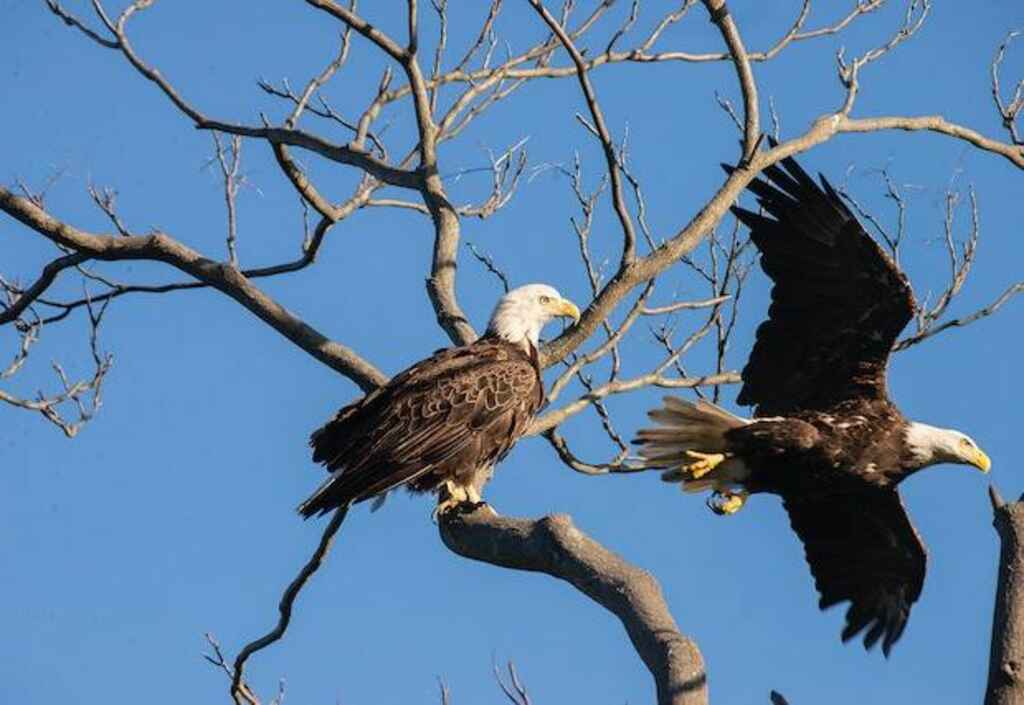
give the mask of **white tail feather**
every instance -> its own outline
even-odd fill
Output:
[[[749,474],[749,470],[740,459],[731,456],[728,442],[725,437],[727,432],[752,422],[708,402],[700,401],[693,403],[676,397],[665,396],[663,407],[649,412],[649,417],[658,423],[658,427],[640,429],[635,442],[640,446],[639,453],[647,467],[667,469],[662,478],[667,481],[682,482],[684,492],[729,489],[741,483]],[[705,475],[696,479],[690,466],[696,461],[689,451],[702,454],[724,454],[726,458]]]
[[[647,459],[663,461],[677,458],[680,463],[687,458],[686,451],[691,450],[707,453],[727,451],[726,432],[751,422],[732,414],[711,403],[700,401],[693,403],[671,396],[665,396],[663,408],[650,411],[649,415],[660,427],[641,429],[637,436],[641,456]]]

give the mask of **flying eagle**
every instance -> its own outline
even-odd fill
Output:
[[[538,355],[538,339],[544,325],[557,316],[579,321],[579,309],[550,286],[534,283],[510,291],[498,301],[485,334],[472,344],[438,351],[392,378],[387,384],[340,410],[329,422],[312,434],[313,461],[324,464],[331,474],[297,510],[306,518],[376,497],[404,484],[413,492],[439,492],[438,514],[463,502],[480,502],[480,490],[490,477],[494,467],[524,433],[545,400]]]
[[[962,433],[907,420],[887,396],[886,366],[896,338],[915,313],[915,301],[907,278],[864,229],[822,175],[820,188],[791,158],[764,170],[771,183],[756,179],[749,185],[767,216],[733,206],[732,211],[748,228],[760,252],[762,269],[774,282],[768,319],[758,327],[755,344],[743,372],[738,404],[755,405],[754,418],[741,418],[711,404],[666,397],[665,406],[648,414],[661,426],[639,431],[637,442],[648,467],[665,468],[664,480],[681,481],[685,492],[713,491],[708,505],[720,515],[740,510],[750,493],[780,494],[793,528],[804,545],[823,609],[843,601],[851,602],[841,636],[844,642],[866,629],[864,644],[869,650],[880,638],[885,656],[904,631],[912,604],[919,598],[925,574],[926,552],[897,491],[898,484],[917,470],[939,463],[971,464],[987,473],[991,461],[972,439]]]

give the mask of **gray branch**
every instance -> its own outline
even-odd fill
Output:
[[[990,489],[994,518],[993,522],[1001,542],[1001,553],[993,620],[988,682],[984,705],[1024,705],[1024,496],[1016,502],[1005,503],[993,485]]]
[[[442,517],[439,524],[440,537],[452,551],[464,557],[506,568],[544,573],[569,583],[589,598],[620,619],[634,647],[655,680],[658,705],[705,705],[707,701],[706,675],[702,656],[695,642],[681,633],[665,602],[659,583],[651,574],[627,562],[579,530],[567,515],[550,515],[537,520],[501,517],[484,505],[467,512],[450,512]]]

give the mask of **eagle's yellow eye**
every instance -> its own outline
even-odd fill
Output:
[[[550,303],[551,299],[548,295],[543,295],[539,297],[539,302],[543,305]]]
[[[960,440],[960,444],[962,447],[969,448],[973,446],[972,442],[968,439],[964,438]]]

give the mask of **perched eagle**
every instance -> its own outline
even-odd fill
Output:
[[[734,206],[732,212],[750,228],[751,238],[760,251],[762,268],[774,283],[768,318],[758,329],[754,348],[744,369],[738,403],[756,406],[754,418],[741,418],[705,402],[692,403],[668,396],[664,407],[649,413],[661,426],[639,431],[637,442],[648,467],[667,468],[664,479],[681,482],[685,491],[713,490],[709,504],[719,515],[737,511],[751,493],[780,494],[794,530],[802,541],[823,609],[845,600],[850,602],[842,637],[844,643],[865,629],[864,646],[870,649],[880,638],[885,655],[901,635],[924,582],[926,556],[924,546],[910,521],[896,487],[904,478],[927,466],[948,462],[974,465],[987,473],[991,460],[965,434],[906,420],[886,394],[886,365],[895,340],[915,312],[915,302],[907,278],[862,227],[822,175],[820,187],[790,158],[764,171],[771,183],[755,179],[750,186],[767,216]]]
[[[413,492],[439,491],[438,513],[465,501],[480,502],[480,490],[492,474],[493,469],[526,430],[545,400],[538,355],[538,341],[542,327],[556,316],[579,320],[579,309],[550,286],[535,284],[514,289],[499,300],[484,335],[469,345],[441,350],[395,376],[385,385],[339,411],[332,420],[312,434],[313,461],[324,464],[331,475],[297,510],[306,518],[373,498],[404,484]]]

